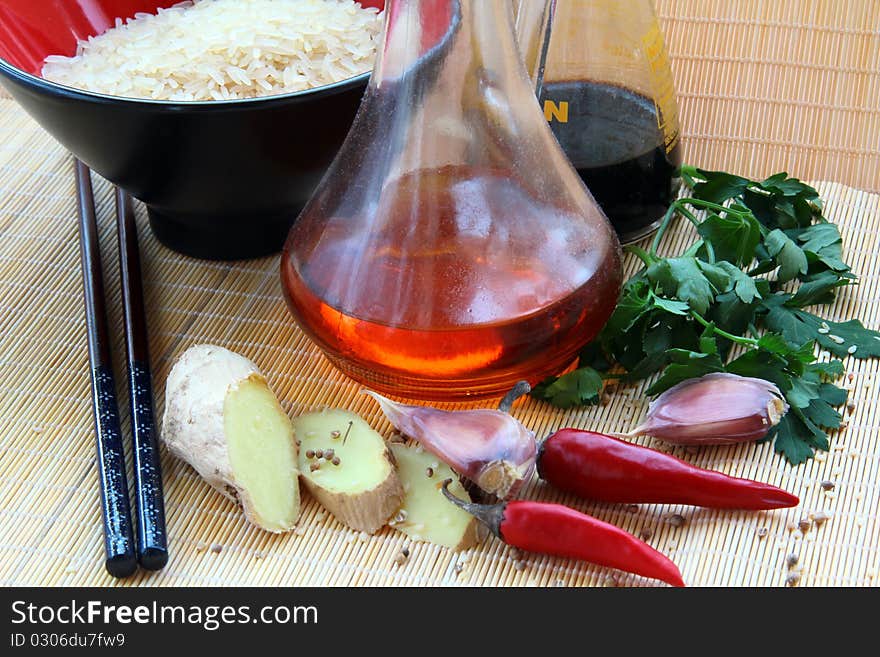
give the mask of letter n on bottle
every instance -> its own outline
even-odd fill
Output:
[[[569,114],[569,103],[566,101],[562,101],[557,104],[556,102],[549,100],[545,100],[544,105],[544,110],[545,118],[549,123],[555,120],[562,123],[567,123]]]

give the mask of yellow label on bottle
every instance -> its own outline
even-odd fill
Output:
[[[671,151],[677,143],[679,136],[679,125],[674,87],[667,53],[659,26],[655,23],[642,39],[642,43],[650,71],[650,79],[653,90],[653,101],[655,105],[658,127],[663,135],[667,152]]]

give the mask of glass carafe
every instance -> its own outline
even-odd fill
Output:
[[[620,250],[614,231],[558,145],[543,116],[515,41],[511,0],[393,0],[387,4],[385,35],[362,106],[344,145],[318,189],[292,228],[280,263],[283,287],[293,316],[336,366],[358,381],[383,392],[422,399],[442,400],[503,394],[520,378],[534,382],[565,368],[607,320],[617,300],[621,279]]]
[[[543,75],[542,99],[545,115],[561,145],[625,244],[649,233],[656,227],[675,196],[680,181],[675,175],[680,162],[678,111],[667,53],[651,0],[555,0],[551,35]]]

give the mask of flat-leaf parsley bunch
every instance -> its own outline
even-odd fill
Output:
[[[532,394],[561,408],[598,402],[606,378],[632,382],[660,373],[646,393],[653,396],[686,379],[714,372],[726,372],[773,381],[782,391],[791,409],[767,436],[792,464],[804,463],[818,449],[829,449],[827,432],[841,427],[842,416],[836,409],[847,401],[847,391],[833,383],[845,372],[841,358],[871,358],[880,356],[880,333],[868,329],[858,320],[833,322],[806,309],[833,303],[838,288],[856,283],[856,277],[842,258],[841,236],[837,226],[824,218],[821,197],[814,188],[782,172],[760,182],[733,175],[686,166],[681,169],[682,179],[693,195],[675,201],[662,221],[649,250],[630,245],[626,250],[641,259],[643,268],[625,283],[618,305],[599,337],[581,352],[578,370],[542,382]],[[659,243],[675,218],[679,216],[693,223],[699,239],[675,257],[658,255]]]

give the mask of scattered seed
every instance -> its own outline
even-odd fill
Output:
[[[521,560],[517,560],[514,565],[514,568],[518,571],[522,571],[526,569],[527,565],[526,561]]]
[[[766,537],[768,533],[768,528],[766,527],[761,527],[756,530],[756,533],[759,538],[762,539]]]
[[[795,553],[790,553],[786,559],[786,563],[789,568],[793,567],[798,564],[799,559],[798,555]]]
[[[315,451],[315,456],[318,460],[319,459],[323,458],[324,454],[323,450],[319,450],[321,449]]]
[[[667,516],[666,521],[674,527],[680,527],[686,524],[686,520],[685,517],[679,514],[674,514]]]
[[[208,544],[203,542],[199,542],[196,546],[196,550],[198,554],[199,553],[203,552],[208,549],[209,545]]]
[[[428,478],[429,478],[433,477],[434,473],[434,469],[430,467],[427,467],[425,473]]]
[[[458,575],[462,572],[464,568],[463,564],[460,563],[456,563],[453,568],[454,574]]]
[[[331,462],[334,466],[339,466],[341,462],[340,458],[338,457],[334,457]]]
[[[786,578],[785,582],[786,586],[791,587],[797,586],[799,582],[801,577],[799,573],[794,572],[789,574]]]
[[[341,432],[337,430],[333,430],[330,435],[332,439],[337,439],[341,436]]]
[[[403,523],[406,519],[408,514],[406,510],[401,509],[397,513],[389,522],[388,524],[392,526]]]
[[[802,518],[798,523],[797,527],[802,533],[806,534],[809,530],[811,526],[810,520],[806,518]]]
[[[849,401],[846,406],[848,413],[851,414],[853,413],[856,407],[856,406],[855,402],[851,401]]]
[[[793,521],[789,521],[786,526],[786,527],[789,532],[792,532],[798,528],[798,524]]]
[[[639,535],[641,539],[647,541],[653,536],[653,532],[651,528],[646,527],[641,529]]]
[[[829,339],[837,344],[842,344],[844,343],[844,339],[839,336],[837,336],[833,334],[828,334]]]
[[[847,349],[847,353],[853,355],[851,354],[855,354],[858,348],[857,345],[852,345]]]
[[[369,536],[365,531],[361,531],[358,535],[358,540],[361,542],[365,542],[368,540]]]
[[[313,472],[318,471],[320,467],[320,463],[314,462],[310,464],[310,471]]]
[[[323,456],[324,460],[332,460],[334,456],[335,452],[335,450],[331,448],[324,451]]]
[[[835,483],[829,480],[825,480],[820,483],[822,489],[826,491],[830,491],[835,489]]]
[[[306,453],[306,457],[307,459],[311,459],[315,457],[315,451],[313,450],[307,450]]]
[[[853,373],[849,373],[847,377],[848,379],[848,381],[852,382],[854,379],[854,375]]]
[[[306,533],[306,529],[302,525],[298,525],[294,530],[293,533],[298,536],[302,536]]]
[[[619,583],[616,575],[612,575],[605,579],[605,587],[618,587]]]
[[[831,518],[831,514],[825,511],[821,511],[813,514],[813,521],[817,526],[821,525],[825,522]]]
[[[394,562],[398,567],[402,566],[406,563],[407,559],[408,558],[404,556],[402,552],[397,554],[394,560]]]
[[[213,543],[210,548],[211,552],[216,553],[221,553],[223,548],[221,544],[217,543]]]
[[[626,511],[629,513],[635,513],[639,511],[639,505],[635,504],[630,504],[626,506]]]
[[[401,551],[401,554],[407,559],[410,555],[410,550],[408,546],[404,546]]]
[[[814,459],[817,462],[821,463],[826,461],[827,457],[824,453],[820,452],[815,454]]]

